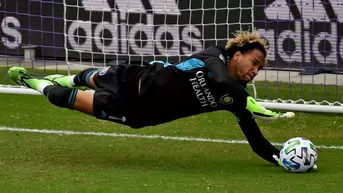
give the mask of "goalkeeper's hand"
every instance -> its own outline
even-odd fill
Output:
[[[284,112],[286,113],[273,111],[267,109],[263,107],[255,101],[253,97],[249,96],[248,98],[247,96],[247,104],[246,108],[256,117],[263,119],[270,120],[282,119],[287,118],[291,118],[295,117],[295,114],[292,112]]]
[[[277,155],[273,155],[273,157],[278,163],[278,165],[283,167],[282,161],[281,160]],[[317,170],[317,165],[314,165],[312,169],[315,170]]]

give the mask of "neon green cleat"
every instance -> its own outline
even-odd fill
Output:
[[[48,85],[53,85],[53,82],[50,81],[43,78],[40,78],[33,75],[28,72],[25,68],[21,67],[11,67],[8,71],[8,75],[13,81],[19,85],[25,86],[33,89],[38,90],[38,85],[41,83],[50,84]]]
[[[69,76],[57,74],[52,74],[54,75],[49,75],[44,77],[44,78],[49,80],[53,82],[55,84],[66,87],[71,88],[76,88],[80,90],[86,90],[91,89],[85,86],[76,86],[71,83],[74,77],[75,76]]]

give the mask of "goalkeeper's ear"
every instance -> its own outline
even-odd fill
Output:
[[[287,118],[291,118],[295,117],[295,113],[291,112],[287,112],[285,113],[273,111],[267,109],[263,107],[255,101],[253,97],[249,96],[247,98],[247,104],[246,109],[250,111],[253,115],[259,118],[269,120],[273,120]]]

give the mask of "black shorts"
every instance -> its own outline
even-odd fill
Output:
[[[132,127],[136,127],[137,121],[134,121],[136,117],[140,114],[139,111],[138,82],[143,72],[143,68],[139,67],[135,67],[127,65],[117,65],[113,66],[110,66],[96,72],[93,79],[97,87],[94,94],[93,107],[94,114],[97,118],[104,119],[116,122],[121,124],[128,125]]]

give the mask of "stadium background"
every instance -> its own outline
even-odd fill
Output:
[[[132,130],[124,126],[96,119],[78,112],[53,106],[41,95],[1,94],[0,99],[0,179],[1,192],[45,192],[174,192],[263,192],[267,193],[286,192],[342,192],[343,161],[343,122],[341,114],[296,112],[296,116],[293,120],[257,121],[265,137],[279,147],[283,142],[292,137],[303,136],[312,140],[318,147],[318,171],[300,175],[288,174],[282,167],[276,167],[261,159],[251,150],[233,115],[225,111],[201,114],[154,127]],[[182,54],[215,44],[223,45],[232,32],[240,28],[247,29],[254,27],[267,37],[275,49],[270,50],[269,61],[271,70],[264,70],[259,73],[257,87],[259,96],[269,99],[276,98],[314,100],[343,101],[342,85],[343,81],[338,74],[342,67],[340,50],[342,42],[340,18],[342,3],[338,0],[288,1],[284,0],[266,1],[223,1],[185,0],[179,1],[178,7],[166,13],[156,10],[156,2],[171,2],[169,9],[173,7],[173,1],[113,0],[43,0],[39,1],[0,0],[0,40],[0,80],[8,84],[15,84],[8,79],[7,71],[10,66],[25,66],[31,71],[42,74],[67,73],[64,69],[74,68],[82,60],[82,68],[88,65],[106,65],[102,62],[121,61],[165,57],[169,60],[178,60],[184,56],[174,56],[178,52]],[[135,44],[119,34],[113,35],[110,30],[98,33],[106,40],[104,46],[93,34],[101,26],[113,27],[113,18],[120,18],[119,24],[130,22],[130,32],[139,26],[146,32],[152,30],[156,40],[154,49],[145,46],[143,52],[152,54],[141,55],[136,43],[149,44],[139,35]],[[23,46],[35,45],[36,57],[25,62]],[[299,72],[302,68],[311,69],[308,74],[333,70],[333,74],[324,73],[316,75],[300,76]],[[141,9],[128,11],[118,3],[142,5]],[[78,31],[69,32],[73,23],[84,27]],[[330,54],[328,60],[318,59],[317,54]],[[155,28],[147,27],[149,17],[154,19]],[[163,35],[157,32],[168,30],[172,33]],[[101,50],[103,46],[108,49],[104,55]],[[311,41],[317,43],[313,48]],[[71,46],[70,42],[79,43]],[[93,32],[85,35],[87,30]]]
[[[112,0],[107,1],[96,8],[86,8],[87,0],[82,1],[68,0],[65,7],[62,0],[46,1],[6,1],[2,0],[0,9],[1,33],[0,54],[16,56],[23,56],[23,46],[36,45],[36,56],[42,60],[65,60],[67,52],[69,61],[79,60],[97,62],[119,60],[119,61],[136,60],[164,59],[174,62],[192,52],[188,50],[195,52],[212,45],[224,45],[227,37],[237,30],[254,28],[269,40],[271,47],[269,55],[269,67],[276,69],[290,69],[314,71],[338,72],[342,70],[342,56],[340,52],[343,29],[339,19],[339,14],[343,7],[339,2],[320,1],[311,3],[306,6],[296,2],[262,0],[248,1],[231,1],[219,0],[215,1],[187,0],[178,2],[178,14],[169,13],[163,14],[154,12],[150,1],[140,1],[145,13],[138,13],[138,11],[126,11]],[[136,38],[136,42],[123,41],[122,24],[128,24],[127,34],[137,23],[142,23],[142,34],[138,29],[131,38]],[[304,13],[305,8],[314,6],[319,3],[324,7],[319,14],[318,19],[311,15]],[[95,34],[95,30],[103,22],[109,22],[110,27]],[[172,26],[164,29],[168,33],[160,33],[157,37],[158,25]],[[147,45],[147,38],[154,39],[157,43],[151,47]],[[152,17],[153,28],[144,27],[148,22],[148,16]],[[81,28],[79,21],[88,21],[92,23]],[[109,47],[107,53],[103,54],[102,45]],[[97,36],[106,40],[96,43],[95,40]],[[168,51],[164,52],[156,48],[156,44]],[[185,28],[191,24],[195,30],[191,30]],[[154,37],[147,37],[151,30]],[[140,45],[144,49],[137,49]],[[188,31],[191,35],[185,36]],[[195,41],[188,42],[189,38]],[[124,39],[130,38],[125,35]]]

